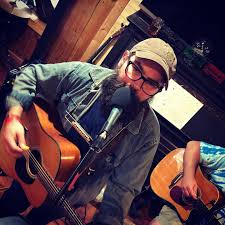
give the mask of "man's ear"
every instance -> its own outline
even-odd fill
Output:
[[[129,55],[130,54],[128,50],[126,50],[123,54],[121,58],[118,63],[118,66],[121,67],[124,63],[127,59],[128,61]]]

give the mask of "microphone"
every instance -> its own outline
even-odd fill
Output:
[[[111,103],[112,109],[109,116],[107,120],[103,126],[101,132],[99,133],[109,133],[109,132],[112,127],[116,122],[122,113],[124,109],[130,105],[132,101],[133,97],[131,90],[128,86],[123,87],[119,88],[114,92],[114,93],[111,99]],[[105,136],[104,140],[106,138]]]

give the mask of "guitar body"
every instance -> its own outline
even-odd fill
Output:
[[[66,180],[74,168],[79,163],[80,157],[80,153],[78,148],[61,135],[61,133],[55,129],[53,124],[48,120],[48,116],[46,112],[38,106],[34,104],[28,112],[24,112],[22,116],[22,123],[27,130],[26,133],[26,142],[32,153],[42,166],[48,173],[53,180],[62,181]],[[28,157],[27,159],[23,156],[17,159],[11,156],[5,151],[1,135],[0,138],[0,168],[9,176],[18,181],[21,185],[30,203],[35,207],[39,207],[45,200],[48,194],[48,190],[46,190],[38,178],[38,176],[34,177],[31,175],[36,173]],[[48,178],[42,177],[42,181]]]
[[[186,221],[189,217],[191,212],[195,207],[194,206],[193,200],[189,199],[185,199],[182,194],[181,185],[183,174],[183,159],[184,149],[175,149],[166,155],[159,163],[154,169],[151,175],[150,180],[150,184],[152,189],[158,196],[172,204],[176,209],[182,221]],[[198,186],[198,194],[199,198],[204,205],[209,209],[210,209],[219,201],[220,197],[220,193],[216,186],[207,180],[202,173],[199,166],[196,171],[196,179]]]

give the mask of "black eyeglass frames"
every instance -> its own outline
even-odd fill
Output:
[[[134,81],[143,80],[143,82],[141,86],[141,88],[145,94],[149,95],[149,96],[153,95],[158,92],[162,90],[164,86],[156,81],[148,77],[147,79],[144,75],[140,67],[133,62],[129,60],[127,65],[125,69],[126,76],[130,79]],[[131,67],[133,68],[130,68]]]

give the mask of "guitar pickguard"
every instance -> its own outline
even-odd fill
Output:
[[[170,195],[174,202],[175,202],[180,205],[181,205],[186,209],[184,210],[188,210],[192,209],[193,205],[192,206],[191,202],[184,201],[184,200],[181,187],[179,186],[174,186],[170,191]]]

